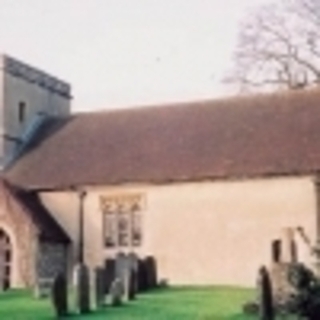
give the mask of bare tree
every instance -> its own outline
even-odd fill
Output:
[[[242,90],[247,90],[261,88],[268,88],[283,87],[293,89],[308,86],[314,84],[320,84],[320,0],[284,0],[279,3],[273,3],[259,8],[251,14],[243,23],[240,27],[238,42],[235,52],[234,66],[230,76],[227,77],[227,81],[238,84]]]

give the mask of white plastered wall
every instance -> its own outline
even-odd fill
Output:
[[[156,259],[160,279],[167,279],[170,284],[221,284],[251,286],[255,285],[257,269],[263,264],[269,265],[271,261],[271,241],[281,236],[282,228],[301,226],[314,243],[316,235],[316,195],[313,177],[284,177],[278,178],[259,179],[236,181],[225,181],[172,184],[168,185],[149,185],[87,188],[88,194],[85,203],[85,256],[87,263],[93,266],[102,264],[105,258],[115,252],[105,250],[103,246],[102,217],[99,202],[100,195],[111,195],[137,193],[142,194],[145,199],[145,206],[143,212],[143,246],[137,251],[141,255],[153,255]],[[76,243],[78,235],[78,196],[73,192],[45,192],[40,195],[44,203]],[[311,264],[309,250],[297,236],[299,258]]]

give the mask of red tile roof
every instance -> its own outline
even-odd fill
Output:
[[[12,183],[28,189],[56,189],[79,185],[110,185],[130,182],[164,183],[170,181],[177,181],[247,177],[270,175],[305,174],[316,172],[320,169],[320,90],[302,90],[280,93],[259,95],[190,103],[186,103],[150,108],[144,108],[92,113],[75,115],[67,119],[52,119],[41,131],[36,140],[7,172],[6,176]]]

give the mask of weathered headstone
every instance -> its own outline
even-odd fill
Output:
[[[270,277],[272,285],[272,292],[274,301],[278,307],[284,306],[293,294],[295,294],[295,290],[288,280],[288,272],[290,268],[291,264],[282,262],[283,263],[277,263],[270,266]]]
[[[123,288],[124,292],[123,292],[125,301],[126,300],[130,300],[134,298],[135,296],[135,286],[136,286],[135,282],[134,282],[136,278],[134,275],[134,267],[132,259],[130,259],[129,255],[125,255],[124,253],[119,253],[116,258],[116,277],[120,279],[123,285]]]
[[[104,289],[106,294],[110,292],[110,288],[113,281],[116,277],[115,264],[115,260],[113,259],[108,258],[105,262],[105,280],[104,278],[105,285]]]
[[[122,279],[116,278],[112,283],[110,289],[110,302],[111,306],[118,306],[122,304],[123,292],[124,292],[123,288],[123,284],[121,280]]]
[[[115,266],[116,279],[117,278],[119,278],[121,281],[123,286],[124,292],[124,296],[127,297],[126,292],[127,283],[129,266],[128,256],[125,254],[121,252],[116,255]]]
[[[76,303],[77,311],[81,314],[88,313],[90,310],[90,290],[89,271],[87,267],[83,264],[78,264],[75,268],[75,283],[76,299]]]
[[[125,269],[124,278],[123,288],[124,292],[124,299],[127,300],[131,300],[135,298],[136,292],[135,285],[136,279],[134,271],[130,268],[129,267],[126,271]]]
[[[271,283],[267,269],[264,266],[259,269],[258,276],[258,292],[259,314],[259,319],[262,320],[274,320],[275,318],[274,312],[274,308],[272,296],[272,290]]]
[[[157,271],[156,262],[153,256],[147,256],[145,259],[146,278],[147,282],[146,287],[147,285],[147,289],[151,289],[156,287],[157,283]]]
[[[138,291],[138,277],[139,261],[138,256],[134,253],[132,252],[128,254],[128,259],[129,265],[132,271],[132,284],[133,294],[135,295]]]
[[[130,280],[131,282],[129,288],[129,298],[130,300],[135,299],[137,292],[137,273],[133,270],[131,270],[131,275]]]
[[[294,237],[294,229],[290,227],[282,228],[281,239],[278,239],[272,242],[272,264],[270,268],[270,275],[272,284],[273,292],[273,299],[278,308],[281,308],[286,305],[290,298],[296,291],[293,287],[288,280],[288,272],[291,266],[297,263],[298,258],[297,249]]]
[[[58,318],[62,317],[67,315],[68,311],[68,301],[67,282],[65,277],[61,274],[60,274],[54,279],[52,287],[52,301],[56,316]]]
[[[138,292],[142,292],[146,290],[147,290],[147,275],[146,264],[144,259],[139,259],[138,262],[138,269],[137,278],[138,288]]]
[[[37,298],[44,298],[49,297],[52,292],[52,289],[54,278],[41,278],[37,279],[34,289],[34,296]]]
[[[95,271],[94,276],[95,296],[95,302],[96,308],[102,308],[105,302],[105,277],[104,275],[105,271],[103,268],[99,267],[98,267],[93,271]]]
[[[123,253],[121,252],[116,255],[115,264],[115,277],[118,278],[124,283],[125,279],[126,272],[128,268],[128,259],[126,255]]]

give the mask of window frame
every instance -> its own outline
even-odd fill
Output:
[[[103,222],[102,226],[103,228],[102,232],[103,244],[104,249],[128,248],[139,247],[142,245],[143,237],[142,222],[143,200],[142,195],[126,198],[125,196],[119,197],[100,197],[100,202]],[[126,224],[121,231],[121,223]],[[111,238],[111,242],[107,240]]]

